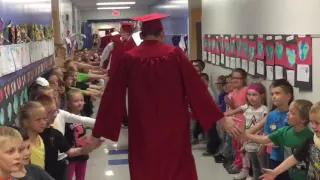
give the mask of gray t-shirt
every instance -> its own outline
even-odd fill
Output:
[[[26,169],[27,173],[25,177],[21,178],[14,178],[13,176],[13,180],[54,180],[45,170],[38,166],[31,164],[30,164],[26,166]]]

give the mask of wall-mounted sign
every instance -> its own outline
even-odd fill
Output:
[[[112,16],[119,16],[120,15],[120,11],[115,9],[113,10],[112,11]]]

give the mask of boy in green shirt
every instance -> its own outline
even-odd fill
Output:
[[[262,144],[267,144],[272,143],[276,146],[281,146],[284,150],[284,155],[286,159],[293,154],[294,150],[302,145],[306,139],[313,137],[313,132],[308,128],[309,120],[309,112],[312,105],[311,101],[305,100],[294,100],[290,105],[288,115],[288,124],[291,125],[279,129],[273,133],[266,136],[262,136],[250,134],[245,133],[244,138],[250,141]],[[305,163],[301,163],[296,166],[292,167],[289,171],[290,178],[293,180],[305,180],[307,177],[307,168]]]

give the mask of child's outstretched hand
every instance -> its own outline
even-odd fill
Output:
[[[260,175],[260,179],[263,180],[274,180],[277,176],[276,172],[274,170],[268,169],[263,169],[264,173],[261,177]]]

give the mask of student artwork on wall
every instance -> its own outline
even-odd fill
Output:
[[[259,35],[257,39],[257,45],[256,62],[256,70],[257,74],[256,75],[261,78],[265,78],[265,40],[263,35]]]
[[[220,36],[218,35],[215,36],[216,43],[215,50],[216,64],[217,65],[218,65],[219,67],[221,58],[220,43],[219,45],[220,41]]]
[[[231,35],[230,40],[230,48],[229,52],[230,58],[230,67],[231,69],[235,69],[236,67],[236,39],[234,35]]]
[[[309,35],[302,36],[294,35],[238,35],[223,34],[225,35],[211,35],[210,45],[208,45],[211,56],[211,63],[222,67],[231,69],[240,68],[244,69],[249,75],[272,81],[276,79],[286,78],[293,86],[305,91],[312,91],[312,37]]]
[[[296,61],[296,81],[295,81],[297,88],[298,86],[300,90],[305,90],[307,91],[312,90],[312,37],[310,36],[300,37],[296,36],[296,40],[298,48],[298,55]]]
[[[204,34],[203,43],[204,41],[203,48],[202,59],[203,61],[207,61],[208,47],[208,42],[207,35],[208,37],[207,33],[205,36]]]
[[[225,36],[224,39],[224,43],[225,59],[225,66],[226,68],[230,68],[230,40],[228,36]]]
[[[284,45],[283,36],[275,36],[275,42],[274,40],[275,46],[275,54],[274,58],[275,66],[275,79],[283,79],[285,77],[284,74],[284,69],[283,69],[285,53],[284,55]]]
[[[215,35],[211,35],[211,48],[210,52],[211,56],[211,64],[216,64],[216,57],[215,53],[216,49],[216,40]]]
[[[248,40],[246,35],[243,35],[241,41],[241,45],[240,56],[242,60],[241,61],[241,68],[245,70],[247,73],[248,71],[248,67],[249,51]]]
[[[207,54],[207,62],[210,63],[211,63],[212,59],[210,58],[212,58],[211,53],[211,39],[212,41],[211,35],[208,35],[207,40],[208,45],[206,46],[208,46],[207,49],[208,49],[207,52],[208,56]]]
[[[253,76],[257,75],[256,74],[256,53],[257,47],[255,39],[255,36],[249,36],[248,45],[249,58],[248,59],[248,73]]]
[[[242,42],[240,36],[238,36],[240,35],[236,36],[236,54],[235,52],[236,58],[236,68],[240,68],[242,67],[241,62],[241,50]]]
[[[266,55],[266,79],[271,81],[274,80],[274,61],[275,49],[273,41],[273,36],[267,36],[266,39],[265,51]]]

